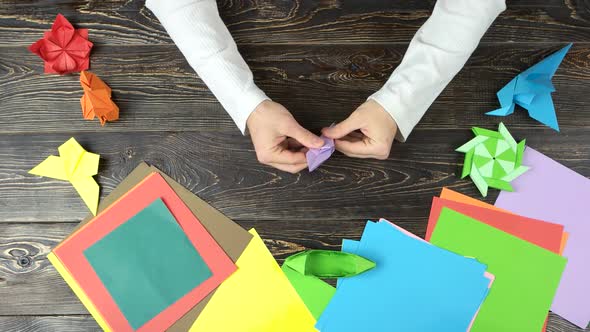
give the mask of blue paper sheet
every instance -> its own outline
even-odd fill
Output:
[[[529,116],[559,132],[559,128],[551,94],[555,89],[551,80],[559,66],[572,44],[570,43],[565,47],[549,56],[538,63],[519,74],[500,90],[498,91],[497,96],[501,105],[499,109],[486,113],[487,115],[502,116],[513,114],[516,104],[528,110]]]
[[[348,240],[343,241],[343,251],[361,255],[377,263],[377,267],[358,276],[340,279],[336,293],[316,324],[316,328],[323,332],[372,331],[391,331],[393,326],[399,331],[437,331],[462,332],[467,330],[472,319],[487,294],[490,280],[484,276],[486,266],[473,259],[460,256],[409,236],[387,222],[368,222],[360,242]]]

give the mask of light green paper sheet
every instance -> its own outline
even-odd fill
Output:
[[[305,304],[314,317],[318,319],[328,304],[335,293],[336,289],[319,278],[340,278],[351,277],[367,271],[375,267],[375,263],[367,259],[357,255],[340,251],[322,250],[308,250],[289,256],[285,261],[282,267],[282,270]]]
[[[488,271],[495,276],[495,281],[474,322],[471,332],[524,331],[538,332],[542,329],[567,260],[563,257],[447,208],[443,208],[431,238],[430,243],[464,256],[473,257],[488,266]]]
[[[317,320],[326,307],[336,291],[334,287],[319,278],[312,276],[306,276],[292,269],[283,263],[282,270],[287,277],[289,281],[313,316]]]

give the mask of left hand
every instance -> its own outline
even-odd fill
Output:
[[[390,153],[392,144],[397,131],[397,125],[391,115],[379,104],[372,100],[368,100],[357,108],[348,118],[341,122],[330,128],[323,128],[322,133],[326,136],[335,140],[335,146],[337,150],[350,157],[359,158],[373,158],[383,160],[387,159]]]

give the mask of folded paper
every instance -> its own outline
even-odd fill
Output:
[[[324,145],[320,148],[314,148],[307,150],[306,157],[308,165],[309,172],[313,171],[329,158],[334,153],[335,149],[335,144],[334,140],[326,137],[322,135],[321,137],[324,143]]]
[[[235,271],[235,266],[199,221],[159,174],[155,173],[146,178],[129,192],[102,212],[95,218],[80,228],[70,237],[52,251],[61,262],[99,312],[112,331],[143,331],[164,330],[171,326],[192,308],[199,303],[224,280]],[[211,271],[212,275],[144,323],[136,329],[122,311],[86,256],[85,251],[125,224],[156,199],[161,199]],[[180,264],[175,270],[178,275],[189,274],[194,264]],[[111,278],[126,278],[126,274],[113,274]],[[138,243],[130,242],[126,245],[141,245]],[[159,241],[157,237],[148,241]],[[150,265],[144,266],[149,270]],[[121,259],[125,258],[122,253]]]
[[[495,280],[491,290],[481,307],[472,327],[471,332],[522,331],[541,331],[567,261],[564,257],[462,214],[444,207],[440,214],[430,240],[432,244],[464,256],[472,257],[487,265],[488,271],[495,275]]]
[[[316,332],[314,326],[315,320],[289,282],[255,230],[250,230],[254,237],[236,263],[238,267],[237,271],[221,284],[207,305],[192,326],[189,332],[233,331],[248,332]]]
[[[109,195],[100,202],[99,213],[114,203],[153,173],[159,173],[198,219],[234,262],[238,259],[250,242],[252,235],[214,208],[153,166],[149,166],[145,163],[140,163]],[[53,252],[48,254],[48,258],[53,265],[103,330],[107,332],[111,331],[105,320],[88,297],[86,293],[59,260]],[[180,319],[167,329],[168,332],[187,332],[215,292],[214,290]],[[80,229],[94,218],[91,214],[80,223],[76,230]],[[67,240],[74,234],[70,234],[63,242]]]
[[[554,160],[529,147],[525,151],[523,161],[531,166],[531,170],[514,181],[515,193],[501,192],[495,204],[497,207],[533,218],[548,220],[563,225],[569,234],[563,255],[568,258],[568,262],[551,308],[552,311],[583,329],[587,327],[590,321],[590,275],[590,244],[588,240],[590,236],[590,207],[589,203],[590,191],[590,180]]]
[[[375,267],[375,263],[365,258],[354,254],[344,252],[325,250],[308,250],[290,256],[286,259],[284,264],[303,275],[308,276],[314,276],[320,278],[336,278],[349,277],[357,275],[367,271]]]
[[[509,191],[513,190],[510,182],[528,170],[527,166],[522,165],[522,156],[525,146],[525,140],[517,143],[508,131],[504,124],[500,122],[498,131],[493,131],[477,127],[472,127],[475,137],[460,147],[455,150],[466,154],[461,178],[470,177],[482,195],[487,196],[488,188],[490,187]]]
[[[530,117],[552,128],[558,132],[559,130],[555,109],[551,95],[555,89],[551,80],[559,66],[572,44],[569,45],[554,53],[518,75],[513,79],[496,94],[502,107],[485,114],[497,116],[506,116],[514,113],[515,105],[519,105],[527,110]]]
[[[88,39],[88,29],[75,29],[69,21],[62,15],[58,14],[54,22],[50,31],[45,32],[43,37],[29,47],[30,51],[38,55],[45,62],[44,69],[44,73],[52,73],[63,74],[85,70],[89,68],[89,57],[91,49],[93,45]]]
[[[347,240],[343,241],[343,251],[353,253],[369,259],[376,263],[376,267],[357,276],[339,279],[337,291],[317,322],[316,327],[321,331],[329,332],[376,331],[389,331],[393,327],[400,331],[466,331],[489,290],[490,279],[486,275],[486,266],[476,260],[460,256],[432,245],[400,229],[385,221],[367,223],[360,242]]]
[[[96,214],[99,197],[99,186],[93,177],[98,171],[99,155],[85,151],[82,147],[74,138],[71,138],[58,148],[60,156],[50,156],[38,165],[28,172],[31,174],[38,175],[56,179],[69,181],[74,187],[94,216]]]
[[[119,117],[119,108],[111,99],[111,90],[99,77],[92,73],[87,71],[82,71],[80,75],[80,82],[85,94],[80,99],[82,111],[84,119],[91,120],[98,118],[102,126],[108,121],[116,121]]]

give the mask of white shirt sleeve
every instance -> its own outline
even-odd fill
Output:
[[[240,54],[233,39],[218,13],[217,5],[215,0],[146,0],[146,6],[154,13],[193,68],[219,101],[232,118],[241,131],[245,132],[246,122],[251,112],[263,101],[269,98],[254,84],[252,72]]]
[[[498,15],[506,9],[505,0],[437,0],[432,15],[417,32],[413,38],[401,62],[381,89],[369,97],[381,105],[396,121],[398,128],[397,140],[404,141],[434,101],[446,86],[464,65],[477,46],[480,40]]]

